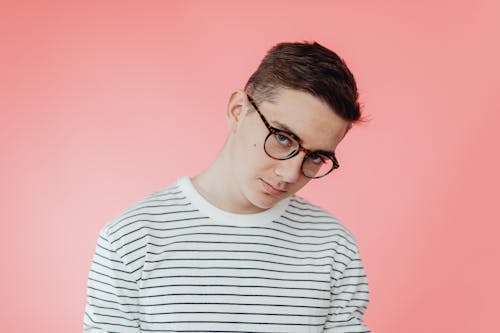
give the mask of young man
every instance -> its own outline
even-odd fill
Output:
[[[222,150],[215,160],[204,172],[193,178],[184,177],[169,187],[152,194],[125,212],[101,230],[88,280],[88,298],[84,320],[84,332],[266,332],[279,333],[304,332],[370,332],[362,320],[368,301],[368,285],[354,237],[335,217],[294,194],[312,179],[324,177],[339,166],[334,151],[352,124],[360,119],[357,87],[351,72],[336,54],[316,43],[281,43],[270,50],[243,90],[233,92],[227,104],[226,113],[230,133]]]

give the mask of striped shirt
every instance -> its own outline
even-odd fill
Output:
[[[368,284],[354,237],[335,217],[297,196],[287,198],[268,210],[254,214],[236,214],[223,211],[207,202],[194,188],[189,178],[184,177],[168,188],[151,194],[106,225],[100,232],[88,279],[87,300],[84,318],[84,332],[245,332],[266,333],[327,332],[331,333],[370,332],[362,320],[368,301]]]

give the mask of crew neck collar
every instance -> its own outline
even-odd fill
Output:
[[[246,214],[233,213],[225,211],[213,205],[209,202],[197,191],[189,177],[186,176],[179,179],[177,183],[182,191],[195,207],[199,209],[203,213],[207,215],[217,223],[239,226],[258,226],[267,224],[279,218],[284,212],[289,203],[290,199],[289,197],[282,200],[272,207],[262,212]]]

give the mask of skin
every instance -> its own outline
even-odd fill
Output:
[[[301,152],[293,158],[286,160],[276,160],[268,157],[263,148],[264,139],[269,132],[257,113],[251,106],[245,93],[238,89],[231,94],[226,109],[226,117],[230,132],[223,148],[213,163],[204,171],[192,179],[194,187],[213,205],[223,210],[234,213],[256,213],[270,208],[281,200],[294,194],[307,184],[311,180],[301,173],[301,165],[305,154]],[[272,126],[279,128],[282,124],[302,139],[302,146],[308,149],[334,151],[349,129],[350,123],[340,118],[326,103],[306,92],[282,88],[272,102],[266,101],[257,106]]]

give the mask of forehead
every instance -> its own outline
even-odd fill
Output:
[[[328,105],[318,98],[308,93],[296,90],[288,89],[279,89],[272,101],[264,101],[259,108],[264,114],[271,126],[292,132],[300,138],[304,147],[309,149],[334,150],[337,145],[341,140],[347,130],[349,123],[338,116]]]

